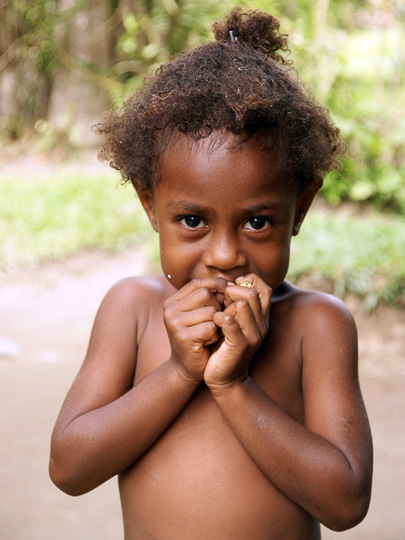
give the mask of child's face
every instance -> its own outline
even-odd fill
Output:
[[[296,234],[315,193],[308,197],[299,196],[288,184],[284,173],[268,152],[259,149],[251,139],[236,150],[229,150],[227,143],[214,145],[212,137],[195,142],[182,137],[162,158],[160,170],[160,182],[152,195],[148,193],[138,193],[153,226],[160,236],[160,252],[162,269],[176,288],[180,288],[194,278],[221,277],[233,282],[237,277],[253,272],[259,276],[274,290],[282,283],[288,270],[291,235]]]

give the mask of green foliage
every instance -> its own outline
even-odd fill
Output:
[[[0,75],[4,68],[13,66],[21,83],[17,88],[17,93],[24,97],[17,100],[18,104],[18,115],[0,118],[0,142],[22,138],[26,135],[27,128],[32,128],[34,123],[45,115],[55,74],[62,64],[57,52],[60,47],[58,37],[63,33],[62,29],[67,27],[73,16],[86,5],[86,0],[76,0],[68,10],[60,11],[56,0],[34,0],[29,2],[22,0],[13,0],[0,7],[1,26],[0,31],[5,34],[1,44],[6,47],[4,53],[0,48]],[[10,83],[5,77],[4,88]]]
[[[405,61],[402,52],[405,47],[405,34],[400,24],[404,17],[398,2],[383,2],[327,0],[299,0],[288,2],[265,0],[241,0],[238,4],[247,9],[264,9],[273,13],[281,19],[281,32],[288,33],[294,62],[298,71],[318,99],[328,107],[348,146],[348,153],[344,160],[344,171],[340,179],[333,175],[326,179],[323,192],[327,201],[334,204],[346,199],[372,202],[375,207],[405,213],[405,120],[402,112],[405,108]],[[210,38],[210,28],[213,20],[220,18],[234,6],[234,2],[226,0],[219,5],[212,0],[203,3],[196,0],[168,1],[164,2],[140,2],[144,7],[141,14],[129,13],[124,18],[125,31],[119,42],[120,51],[139,68],[135,74],[127,77],[125,93],[113,96],[116,103],[122,101],[123,96],[140,87],[145,73],[150,73],[174,54]]]
[[[294,281],[305,275],[320,276],[333,284],[334,293],[343,298],[348,291],[364,298],[366,309],[371,310],[381,301],[388,304],[405,305],[405,219],[391,216],[388,220],[386,216],[371,213],[361,216],[345,216],[339,213],[329,215],[324,212],[312,210],[309,214],[298,237],[292,240],[291,264],[289,278]]]
[[[371,201],[376,207],[405,213],[405,154],[403,141],[405,140],[405,119],[402,112],[405,108],[405,61],[402,54],[405,43],[405,36],[398,31],[389,34],[380,30],[363,30],[355,33],[342,44],[332,87],[326,96],[325,103],[333,113],[347,143],[350,159],[345,159],[345,170],[342,181],[325,183],[324,194],[328,201],[336,203],[345,198],[357,201]]]
[[[19,48],[19,54],[21,54],[27,59],[31,59],[36,67],[46,74],[52,74],[55,67],[55,59],[53,55],[52,39],[54,28],[59,19],[55,1],[42,0],[38,0],[34,2],[13,2],[14,11],[13,18],[18,28],[21,38],[21,44]]]
[[[326,180],[322,193],[328,202],[336,204],[346,199],[371,202],[377,208],[405,213],[405,121],[404,117],[405,105],[405,11],[401,0],[237,0],[224,0],[220,3],[214,0],[105,0],[110,16],[100,29],[112,45],[110,67],[97,69],[91,59],[75,57],[64,49],[63,37],[82,12],[90,16],[89,0],[73,0],[65,10],[54,0],[15,1],[0,9],[16,37],[0,60],[0,71],[7,56],[28,61],[37,68],[50,93],[54,74],[62,67],[78,71],[88,83],[108,91],[112,103],[119,104],[142,84],[144,77],[177,53],[212,38],[211,27],[213,21],[223,17],[236,4],[247,9],[263,9],[275,14],[281,20],[281,31],[288,34],[294,65],[320,102],[328,107],[348,146],[342,178],[331,177]],[[29,94],[18,118],[10,118],[6,132],[14,139],[26,132],[25,123],[47,122],[46,114],[41,111],[41,102],[48,96],[46,92]],[[49,125],[47,131],[35,131],[41,138],[43,148],[52,141],[69,141],[72,137],[53,132]]]
[[[405,153],[403,141],[405,137],[405,62],[403,51],[405,47],[405,13],[400,2],[369,2],[365,0],[346,2],[339,0],[319,0],[315,2],[301,0],[289,2],[261,2],[259,6],[272,12],[281,19],[281,31],[288,34],[294,65],[317,99],[329,109],[348,147],[347,156],[343,159],[344,171],[340,178],[335,173],[326,178],[323,195],[330,204],[337,204],[343,200],[370,201],[375,207],[405,214]]]
[[[211,38],[211,26],[214,21],[221,18],[234,7],[235,3],[229,0],[225,0],[220,4],[215,0],[207,0],[203,2],[196,0],[152,0],[136,2],[136,10],[126,11],[122,18],[123,30],[117,44],[117,55],[120,60],[112,70],[110,74],[119,78],[126,86],[113,89],[111,96],[113,103],[119,104],[131,93],[139,89],[146,75],[154,73],[158,67],[176,54],[189,48],[194,47]],[[253,2],[240,2],[242,6]]]

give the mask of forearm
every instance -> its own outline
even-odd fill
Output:
[[[255,382],[248,378],[242,383],[226,389],[212,391],[213,396],[227,421],[247,452],[270,481],[284,494],[327,526],[338,530],[354,526],[366,512],[368,504],[367,485],[361,473],[357,473],[355,463],[350,463],[347,457],[339,449],[326,439],[312,432],[294,420],[287,414],[259,388]]]
[[[137,385],[118,399],[104,406],[88,412],[73,419],[65,426],[56,426],[52,440],[50,467],[50,474],[56,485],[69,494],[78,495],[89,491],[130,466],[154,443],[176,417],[196,390],[197,386],[186,381],[169,360],[151,373]]]

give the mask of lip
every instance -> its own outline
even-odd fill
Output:
[[[220,278],[225,280],[228,282],[230,282],[235,283],[235,282],[237,278],[242,276],[246,274],[230,275],[225,275],[222,274],[214,276],[216,278]]]
[[[216,278],[223,279],[228,282],[230,282],[234,283],[236,278],[234,276],[230,276],[218,275],[220,276],[215,276]]]
[[[222,279],[226,281],[226,282],[230,282],[234,283],[235,281],[239,276],[237,275],[232,275],[208,273],[203,273],[205,274],[200,274],[193,276],[193,278],[204,279]]]

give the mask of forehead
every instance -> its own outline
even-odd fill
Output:
[[[261,143],[253,138],[243,141],[235,135],[214,134],[209,137],[196,141],[182,134],[166,148],[160,161],[159,174],[159,183],[155,192],[172,198],[181,194],[188,197],[202,198],[206,200],[234,202],[249,199],[256,199],[271,195],[275,197],[290,197],[294,194],[286,172],[282,165],[281,154],[276,147],[272,150],[265,149]]]

